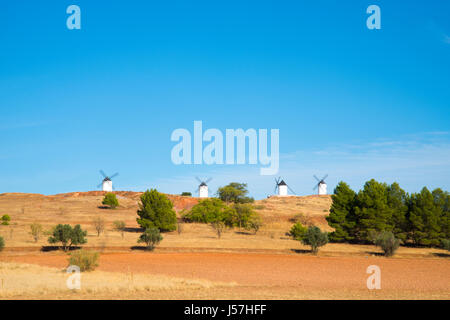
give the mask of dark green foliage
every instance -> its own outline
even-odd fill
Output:
[[[396,183],[389,185],[378,182],[372,179],[365,184],[363,189],[357,195],[350,189],[348,185],[342,182],[338,184],[332,197],[333,202],[331,207],[330,214],[327,218],[328,224],[336,230],[330,234],[330,240],[337,242],[349,242],[366,243],[374,240],[373,237],[384,231],[392,232],[394,237],[404,242],[412,242],[417,245],[434,246],[440,246],[443,239],[450,239],[450,194],[439,189],[435,189],[432,193],[425,187],[420,193],[409,195]]]
[[[250,203],[254,201],[254,199],[250,197],[247,197],[248,192],[247,188],[247,184],[242,183],[232,182],[226,186],[219,188],[217,192],[217,196],[223,201],[227,203],[233,202],[234,203]]]
[[[308,229],[299,222],[296,222],[292,227],[289,233],[289,237],[290,236],[295,240],[302,241]]]
[[[369,242],[369,231],[373,230],[378,232],[381,231],[392,231],[394,227],[392,223],[392,211],[388,204],[388,200],[387,196],[388,192],[388,187],[386,184],[380,183],[372,179],[365,184],[363,189],[358,194],[356,198],[355,214],[357,221],[355,233],[357,240],[364,242]]]
[[[3,237],[0,236],[0,251],[2,251],[5,246],[5,242],[3,238]]]
[[[190,192],[182,192],[181,196],[192,196],[192,193]]]
[[[332,196],[332,205],[330,210],[330,214],[326,217],[326,219],[331,227],[335,228],[335,231],[330,234],[330,240],[336,242],[352,241],[355,237],[354,235],[356,223],[356,218],[354,214],[354,210],[356,194],[345,182],[339,182]]]
[[[155,189],[147,190],[140,198],[141,202],[139,205],[137,223],[146,230],[151,227],[155,227],[162,231],[172,231],[176,230],[176,214],[173,208],[173,204],[167,196],[159,192]]]
[[[374,244],[378,246],[384,251],[384,256],[388,257],[392,256],[398,248],[400,244],[400,240],[396,238],[395,237],[393,233],[388,231],[383,231],[379,233],[374,237]]]
[[[109,206],[111,209],[115,209],[118,205],[119,207],[119,203],[115,194],[113,193],[106,193],[103,199],[102,204],[105,205]]]
[[[145,243],[147,247],[147,250],[153,250],[155,246],[156,245],[162,241],[163,237],[162,237],[158,228],[154,227],[148,227],[141,235],[138,240],[138,243]]]
[[[450,239],[443,239],[441,240],[442,246],[442,248],[448,251],[450,251]]]
[[[322,232],[318,227],[314,226],[310,226],[307,230],[301,241],[302,241],[303,244],[311,246],[311,250],[313,254],[317,254],[319,247],[320,247],[328,243],[328,233],[326,232]]]
[[[5,225],[9,225],[9,223],[11,219],[9,215],[6,214],[2,216],[1,219],[2,223],[0,224]]]
[[[52,244],[60,242],[64,251],[69,250],[72,245],[79,245],[84,244],[88,241],[85,238],[87,234],[87,231],[83,231],[78,223],[73,229],[70,225],[64,224],[66,225],[59,224],[53,229],[52,236],[48,238],[48,242]]]
[[[235,210],[227,206],[222,200],[215,198],[211,198],[200,201],[197,205],[193,206],[189,213],[184,215],[183,218],[187,221],[192,222],[211,223],[221,221],[226,225],[230,227],[233,226],[235,219]]]
[[[409,220],[411,231],[411,238],[416,245],[435,246],[440,246],[442,237],[445,238],[445,234],[441,233],[441,228],[442,222],[440,221],[443,216],[443,212],[442,207],[435,203],[435,198],[431,192],[427,188],[423,188],[420,193],[411,195],[409,211]]]
[[[81,249],[74,252],[70,254],[69,261],[69,265],[74,265],[79,267],[81,272],[88,271],[93,271],[98,265],[98,261],[99,253],[97,252]]]

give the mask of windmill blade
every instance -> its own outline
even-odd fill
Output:
[[[107,178],[107,175],[101,170],[99,170],[99,171],[104,178]]]
[[[97,187],[97,189],[101,187],[102,185],[102,183],[100,183]]]
[[[313,189],[314,190],[318,188],[318,184],[316,185],[315,186]]]
[[[120,173],[116,173],[114,174],[109,178],[111,179],[118,176],[119,174]]]
[[[287,185],[287,188],[295,195],[297,194]]]
[[[203,182],[199,179],[201,178],[198,178],[197,176],[195,177],[198,182],[201,183]]]
[[[328,174],[326,174],[322,179],[321,181],[324,181],[328,176]]]
[[[315,175],[312,176],[319,182],[322,181]]]
[[[206,184],[209,183],[212,179],[212,177],[208,178],[205,182]]]
[[[274,191],[275,194],[278,188],[278,185],[276,185]]]

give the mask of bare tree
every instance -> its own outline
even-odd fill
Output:
[[[39,239],[43,232],[43,230],[42,225],[41,225],[37,223],[34,223],[30,225],[31,233],[36,243]]]
[[[224,231],[226,227],[225,223],[222,221],[215,221],[210,223],[211,226],[217,234],[218,238],[220,239],[222,234]]]
[[[105,226],[105,220],[100,217],[98,217],[94,219],[93,223],[98,235],[99,237],[101,233],[104,232]]]
[[[115,230],[121,232],[121,236],[123,240],[124,237],[124,233],[126,225],[124,221],[114,221],[113,224]]]

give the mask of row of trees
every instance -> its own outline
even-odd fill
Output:
[[[336,230],[330,234],[330,240],[334,242],[365,243],[372,242],[383,232],[390,232],[404,243],[411,243],[415,245],[432,246],[444,246],[444,242],[450,238],[450,194],[440,189],[430,191],[424,187],[419,193],[407,194],[396,182],[390,185],[378,182],[373,179],[365,183],[364,188],[357,193],[350,188],[345,182],[340,182],[335,189],[332,198],[333,202],[327,220],[329,225]]]

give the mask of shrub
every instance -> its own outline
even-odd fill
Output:
[[[5,214],[5,216],[4,214],[1,218],[2,223],[0,224],[5,225],[9,225],[10,220],[11,220],[10,216]]]
[[[105,205],[109,206],[111,209],[115,209],[118,205],[119,207],[119,203],[117,199],[115,194],[113,193],[106,193],[102,201],[102,204]]]
[[[384,255],[387,257],[394,255],[395,252],[398,248],[400,244],[400,240],[396,238],[392,232],[384,231],[382,232],[381,232],[376,236],[374,241],[375,245],[380,247],[384,251]]]
[[[0,251],[2,251],[5,246],[5,242],[3,238],[3,237],[0,236]]]
[[[85,238],[87,234],[87,231],[83,231],[79,225],[77,225],[73,228],[69,225],[58,224],[53,230],[52,236],[48,238],[48,242],[52,244],[60,242],[64,251],[69,250],[72,245],[77,245],[86,243],[87,241]]]
[[[121,236],[123,240],[124,234],[124,233],[126,225],[124,221],[114,221],[113,224],[115,230],[121,232]]]
[[[152,227],[157,228],[162,231],[175,231],[177,221],[176,214],[173,208],[173,204],[167,196],[159,192],[155,189],[147,190],[140,198],[141,202],[139,205],[137,223],[145,229]]]
[[[105,220],[100,217],[98,217],[94,219],[93,223],[96,230],[98,237],[104,231],[105,227]]]
[[[262,225],[262,220],[259,214],[254,214],[249,218],[247,229],[255,231],[254,232],[254,234],[256,234]]]
[[[253,208],[251,204],[243,203],[244,204],[239,203],[235,203],[233,207],[234,211],[234,225],[238,226],[240,230],[242,227],[247,228],[251,217],[254,213]]]
[[[98,265],[98,261],[99,253],[97,252],[81,249],[76,251],[72,253],[71,254],[69,258],[69,265],[74,265],[79,267],[81,272],[87,271],[91,271],[95,269]]]
[[[292,227],[289,233],[288,234],[295,240],[302,241],[308,229],[305,227],[299,222],[296,222]]]
[[[41,225],[37,223],[30,224],[31,234],[35,242],[39,242],[38,241],[43,231],[42,225]]]
[[[311,246],[311,250],[313,254],[317,254],[319,247],[320,247],[328,243],[328,233],[326,232],[322,232],[318,227],[314,226],[310,226],[307,230],[302,240],[303,244]]]
[[[192,196],[192,193],[190,192],[182,192],[181,196]]]
[[[155,227],[150,227],[145,230],[143,234],[141,234],[140,238],[139,236],[138,243],[145,243],[147,246],[147,250],[153,250],[156,244],[158,244],[163,238],[160,233],[159,229]]]
[[[197,205],[193,206],[189,213],[183,216],[184,220],[192,222],[209,223],[220,221],[224,222],[228,226],[232,226],[234,221],[235,214],[235,210],[227,206],[224,202],[219,199],[215,198],[211,198],[200,201]]]

